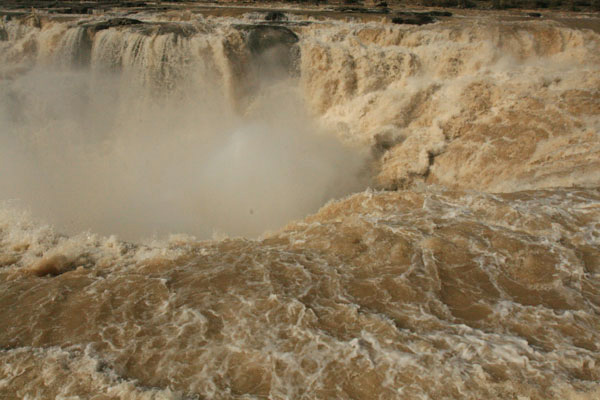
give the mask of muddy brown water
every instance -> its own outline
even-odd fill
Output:
[[[0,42],[0,387],[4,398],[161,399],[508,399],[597,399],[600,395],[600,194],[597,187],[600,176],[600,39],[591,17],[514,18],[473,12],[419,27],[356,19],[349,21],[289,13],[285,30],[251,30],[263,21],[263,12],[213,9],[217,15],[200,15],[181,10],[115,13],[144,23],[89,29],[108,16],[22,16],[0,21],[6,40]]]

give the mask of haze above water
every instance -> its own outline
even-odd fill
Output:
[[[290,81],[273,83],[252,100],[251,108],[237,113],[218,87],[213,87],[214,76],[196,77],[206,81],[202,87],[175,93],[149,93],[124,76],[47,67],[36,69],[2,85],[0,122],[2,171],[0,186],[4,198],[15,199],[18,206],[31,209],[34,216],[49,222],[65,233],[77,233],[84,230],[135,240],[172,233],[185,233],[208,239],[213,233],[254,236],[315,211],[328,200],[363,187],[359,174],[365,164],[358,151],[347,148],[317,127],[308,116],[296,86]]]

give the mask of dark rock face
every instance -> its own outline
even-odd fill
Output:
[[[451,12],[447,11],[441,11],[433,10],[435,11],[431,11],[420,13],[421,14],[428,15],[432,17],[451,17],[453,14]]]
[[[482,9],[486,9],[481,5],[476,3],[469,0],[420,0],[419,5],[430,7],[442,7],[465,8],[471,8],[476,7]]]
[[[8,40],[8,34],[6,30],[0,27],[0,41],[4,41]]]
[[[240,30],[248,32],[247,40],[247,44],[252,54],[259,55],[275,47],[284,47],[288,48],[296,44],[299,40],[298,36],[288,28],[282,26],[272,25],[237,25],[236,28]]]
[[[340,7],[336,8],[336,12],[349,13],[372,14],[385,14],[389,13],[389,8],[388,10],[387,5],[383,6],[378,4],[375,8],[353,7]],[[386,3],[379,3],[382,4],[388,4]]]
[[[392,22],[396,24],[422,25],[432,23],[436,21],[433,17],[428,15],[417,13],[401,13],[403,14],[398,14],[392,18]]]
[[[401,24],[405,24],[420,25],[432,23],[436,21],[438,17],[451,17],[453,13],[446,11],[437,11],[433,11],[421,12],[400,12],[396,13],[392,19],[393,23]]]
[[[64,10],[63,13],[68,14],[91,14],[93,11],[94,7],[86,5],[73,5]]]
[[[99,22],[88,23],[81,26],[87,29],[91,32],[96,32],[114,27],[124,26],[137,25],[143,24],[143,22],[135,19],[127,18],[113,18],[108,20]]]
[[[299,40],[298,36],[292,31],[286,27],[275,25],[238,25],[234,28],[246,33],[245,38],[246,45],[252,57],[252,65],[260,73],[275,77],[283,73],[286,75],[295,73],[298,59],[299,59],[299,47],[296,45]]]
[[[282,12],[276,11],[271,11],[266,14],[265,19],[267,21],[287,21],[288,19],[286,15]]]

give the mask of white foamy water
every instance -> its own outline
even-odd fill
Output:
[[[599,180],[600,37],[591,31],[571,29],[551,21],[498,22],[484,17],[453,19],[420,28],[378,22],[313,21],[308,25],[289,24],[289,29],[256,27],[262,16],[256,12],[238,20],[173,13],[136,15],[145,23],[110,27],[94,25],[99,18],[61,22],[42,16],[4,20],[0,26],[9,39],[0,43],[0,324],[0,395],[10,398],[239,399],[416,399],[597,399],[600,395],[600,280],[600,207]],[[259,239],[197,240],[238,234]]]

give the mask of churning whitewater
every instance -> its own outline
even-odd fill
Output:
[[[501,18],[496,14],[470,13],[421,26],[396,25],[387,20],[344,20],[291,12],[279,21],[264,22],[264,13],[250,11],[237,16],[210,16],[188,11],[128,12],[114,10],[102,15],[5,14],[0,22],[0,397],[42,399],[599,399],[600,387],[600,34],[554,19]]]

